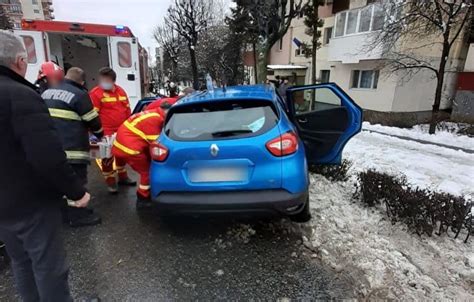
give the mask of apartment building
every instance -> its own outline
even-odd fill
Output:
[[[23,15],[22,8],[21,4],[19,0],[0,0],[0,5],[2,6],[3,10],[9,18],[14,28],[21,28],[21,20]]]
[[[53,9],[52,4],[53,6],[52,0],[0,0],[0,6],[2,6],[4,11],[10,19],[12,24],[15,29],[21,29],[21,20],[24,19],[49,20],[53,20],[54,18]]]
[[[324,6],[319,8],[319,15],[324,21],[321,40],[322,46],[317,52],[316,72],[319,82],[335,82],[340,86],[365,109],[376,112],[405,113],[415,113],[416,119],[428,117],[433,103],[436,83],[431,71],[421,71],[411,78],[407,78],[402,72],[396,73],[391,73],[380,67],[384,59],[382,49],[378,47],[371,47],[369,42],[382,27],[389,17],[375,0],[327,0]],[[311,37],[305,34],[304,16],[299,16],[293,20],[292,24],[287,33],[272,49],[270,56],[268,69],[270,77],[279,75],[289,77],[291,81],[297,84],[309,84],[311,80],[311,59],[305,56],[303,44],[311,45]],[[445,87],[441,109],[451,108],[455,92],[456,73],[446,75]],[[455,69],[459,65],[464,63],[462,46],[453,49],[448,68]],[[439,60],[440,49],[436,45],[431,48],[422,50],[424,55],[434,61]]]
[[[53,5],[53,1],[51,0],[41,0],[41,2],[43,10],[44,19],[47,20],[54,20],[55,18]]]
[[[53,4],[51,0],[47,1],[48,0],[20,0],[22,6],[23,16],[24,19],[47,20],[53,20],[54,18],[53,10],[52,4]]]

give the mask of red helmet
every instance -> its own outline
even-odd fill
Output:
[[[64,70],[58,65],[51,61],[50,61],[43,63],[40,68],[38,76],[38,79],[41,79],[45,77],[48,79],[52,79],[61,80],[64,78]]]

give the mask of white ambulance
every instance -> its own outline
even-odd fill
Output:
[[[97,84],[97,73],[100,68],[107,66],[115,70],[117,74],[117,84],[125,89],[129,97],[132,109],[140,99],[145,96],[148,91],[149,78],[148,67],[148,53],[139,45],[138,40],[127,26],[121,26],[38,20],[22,20],[22,30],[15,30],[15,34],[23,39],[28,55],[28,69],[26,78],[33,83],[37,80],[38,72],[42,63],[46,61],[54,61],[66,70],[70,67],[74,66],[82,68],[86,73],[86,86],[90,89]]]

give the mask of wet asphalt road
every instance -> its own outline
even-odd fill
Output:
[[[221,300],[263,300],[296,299],[301,300],[354,298],[350,280],[321,264],[319,260],[310,258],[310,252],[303,247],[301,243],[304,227],[276,219],[240,218],[236,219],[227,217],[175,218],[165,221],[150,213],[137,215],[134,205],[134,189],[123,189],[118,196],[108,196],[95,166],[90,168],[90,191],[94,195],[93,204],[104,220],[101,226],[78,229],[66,228],[64,232],[71,269],[70,277],[72,292],[76,298],[84,294],[98,294],[104,301]],[[0,273],[0,301],[18,301],[14,288],[10,269],[3,269]]]

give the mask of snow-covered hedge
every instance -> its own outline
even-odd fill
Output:
[[[344,159],[340,165],[311,165],[308,170],[313,173],[319,174],[332,181],[347,181],[349,177],[348,171],[352,166],[352,162],[346,159]]]
[[[450,231],[454,233],[456,239],[461,232],[466,233],[465,243],[473,231],[472,203],[462,197],[458,197],[447,193],[439,193],[411,186],[404,176],[398,177],[372,170],[368,170],[358,174],[358,182],[356,191],[354,197],[360,200],[368,206],[384,205],[388,215],[393,222],[401,222],[405,223],[419,235],[426,234],[430,236],[435,232],[439,235]]]

